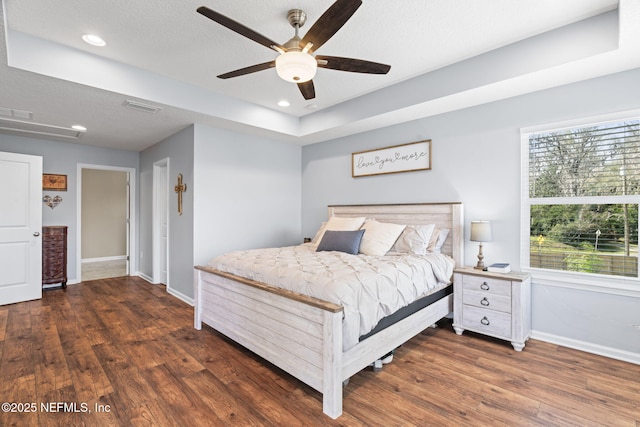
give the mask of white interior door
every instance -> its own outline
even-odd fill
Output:
[[[42,242],[41,238],[42,226],[42,158],[37,156],[0,152],[0,186],[0,305],[42,298]]]
[[[131,216],[131,200],[130,202],[131,194],[131,173],[127,173],[126,199],[126,220],[125,224],[126,230],[126,264],[125,273],[128,277],[130,274],[130,261],[131,255],[130,250]]]
[[[166,183],[162,185],[158,193],[159,201],[158,211],[160,231],[160,246],[159,250],[160,254],[159,260],[160,264],[160,275],[159,279],[160,283],[167,284],[167,264],[168,260],[167,256],[168,240],[168,202],[167,185],[168,179],[167,168],[165,167],[161,169],[160,183]]]
[[[153,174],[153,222],[154,226],[153,235],[153,282],[165,284],[169,290],[170,284],[168,280],[168,232],[169,228],[168,219],[168,201],[169,183],[168,178],[169,159],[165,159],[154,163]]]

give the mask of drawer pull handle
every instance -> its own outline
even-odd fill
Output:
[[[483,290],[488,291],[490,288],[486,281],[482,283],[480,287]]]
[[[37,237],[41,234],[39,232],[35,232],[34,231],[33,236]]]
[[[481,322],[481,324],[485,325],[487,325],[485,326],[490,325],[490,321],[488,320],[486,316],[482,318],[480,322]]]
[[[489,306],[490,304],[489,299],[488,301],[486,297],[485,297],[480,301],[481,305],[485,306]]]

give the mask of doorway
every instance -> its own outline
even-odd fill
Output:
[[[96,165],[78,165],[78,225],[77,248],[77,273],[80,281],[85,281],[115,277],[128,276],[132,270],[131,259],[134,232],[131,214],[134,192],[133,182],[135,175],[135,169]]]

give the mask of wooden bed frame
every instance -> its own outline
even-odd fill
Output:
[[[195,281],[194,327],[199,330],[203,322],[322,393],[323,397],[323,412],[334,419],[341,415],[343,382],[381,357],[404,343],[453,311],[451,294],[359,343],[343,353],[342,326],[342,306],[267,285],[202,266],[195,266]],[[457,267],[463,266],[463,205],[459,203],[430,203],[424,204],[328,206],[328,216],[354,217],[364,216],[386,222],[414,225],[435,223],[439,227],[452,230],[441,252],[453,257]]]

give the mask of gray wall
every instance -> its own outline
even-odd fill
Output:
[[[80,279],[76,277],[77,241],[78,234],[77,207],[77,167],[78,163],[122,167],[138,169],[139,154],[135,152],[109,149],[71,143],[37,139],[19,136],[0,134],[0,151],[37,155],[43,157],[43,173],[66,174],[68,190],[66,192],[50,191],[42,192],[51,196],[60,195],[64,201],[53,210],[43,204],[43,225],[68,225],[68,263],[67,267],[69,282],[73,283]],[[131,209],[137,213],[137,206]]]
[[[168,173],[170,186],[169,191],[169,254],[168,278],[170,291],[186,301],[190,301],[193,296],[193,242],[194,234],[193,221],[194,211],[193,206],[194,130],[194,126],[190,126],[158,143],[140,153],[140,222],[139,271],[150,280],[153,275],[153,163],[169,157],[169,166]],[[187,183],[187,190],[183,195],[183,214],[178,216],[177,207],[177,197],[173,190],[173,186],[177,183],[177,176],[180,172],[183,176],[183,183]]]
[[[193,266],[206,263],[213,256],[236,249],[297,244],[301,242],[301,178],[300,174],[301,148],[290,144],[254,137],[196,124],[143,151],[140,158],[140,183],[141,189],[140,206],[140,273],[151,278],[153,273],[152,254],[152,211],[153,163],[169,157],[170,197],[169,237],[170,244],[169,261],[169,280],[172,293],[187,301],[193,299]],[[177,216],[177,198],[172,189],[178,173],[182,173],[189,190],[183,195],[183,216]]]
[[[640,108],[640,70],[634,70],[449,113],[305,147],[302,154],[302,223],[304,236],[313,236],[320,223],[326,218],[326,205],[331,204],[358,203],[393,203],[459,201],[464,202],[466,230],[470,220],[485,219],[493,221],[494,241],[484,245],[485,262],[508,262],[518,270],[520,266],[520,128],[620,111]],[[627,352],[640,354],[640,331],[630,327],[630,322],[640,323],[640,292],[625,296],[610,295],[537,283],[533,278],[533,327],[542,336],[567,343],[573,340],[618,350],[623,355]],[[351,153],[415,141],[432,138],[432,170],[357,178],[351,178]],[[470,242],[466,231],[465,264],[475,264],[478,247]]]
[[[263,247],[301,244],[301,178],[300,174],[301,148],[291,144],[253,137],[206,126],[196,126],[195,167],[195,243],[195,264],[203,264],[216,255],[233,250]]]

